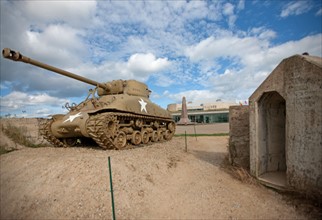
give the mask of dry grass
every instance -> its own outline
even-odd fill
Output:
[[[251,176],[248,170],[242,167],[234,165],[232,165],[229,161],[228,154],[223,161],[221,165],[221,168],[226,172],[232,176],[234,178],[244,183],[253,185],[262,186],[253,176]]]
[[[234,178],[239,180],[244,183],[255,185],[259,185],[258,181],[253,177],[250,175],[249,171],[242,167],[234,166],[232,166],[228,168],[229,172]]]
[[[14,149],[7,149],[7,146],[4,146],[0,145],[0,155],[8,153],[14,151]]]
[[[7,126],[2,126],[1,128],[4,134],[8,136],[12,141],[16,143],[24,146],[33,148],[44,147],[45,145],[40,144],[36,144],[31,141],[27,136],[27,127],[17,127],[10,124],[5,125]],[[1,146],[1,149],[6,149],[5,148],[5,146]],[[1,150],[1,152],[5,152],[2,150]],[[13,150],[9,150],[9,152],[11,151]]]

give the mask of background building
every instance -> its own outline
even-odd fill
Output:
[[[205,123],[221,123],[228,122],[229,120],[229,107],[237,104],[233,102],[223,102],[220,100],[217,101],[212,103],[197,103],[187,102],[187,104],[188,118],[192,121],[190,122]],[[181,103],[179,104],[169,104],[167,107],[176,123],[177,122],[181,119],[180,118],[182,109],[182,105]]]

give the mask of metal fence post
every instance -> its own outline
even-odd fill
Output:
[[[111,196],[112,208],[113,220],[117,219],[115,217],[115,213],[114,198],[113,186],[112,179],[112,174],[111,167],[110,156],[108,156],[109,173],[110,179],[110,188]]]
[[[187,153],[187,135],[185,130],[185,150]]]

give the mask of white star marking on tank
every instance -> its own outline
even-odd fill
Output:
[[[66,119],[63,123],[70,121],[71,122],[78,117],[82,116],[81,115],[81,112],[78,113],[74,115],[71,115],[67,118],[69,119]]]
[[[139,102],[141,106],[141,113],[143,110],[147,113],[146,107],[147,103],[141,98],[139,101]]]

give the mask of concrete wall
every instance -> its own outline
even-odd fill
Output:
[[[248,170],[250,162],[249,159],[249,106],[231,106],[229,109],[229,159],[232,164],[240,166]]]
[[[250,170],[252,175],[258,177],[264,172],[286,170],[286,179],[288,186],[301,190],[322,190],[322,59],[317,57],[295,55],[282,61],[252,95],[249,99],[250,103]],[[283,152],[285,152],[285,160],[284,157]]]
[[[297,65],[290,66],[290,74],[285,80],[285,89],[288,96],[287,109],[287,113],[290,119],[286,123],[288,130],[287,136],[286,137],[288,142],[287,144],[289,153],[288,158],[289,162],[288,166],[288,183],[292,186],[296,186],[302,189],[319,187],[318,188],[322,190],[322,59],[320,59],[320,67],[306,62],[297,62]]]

